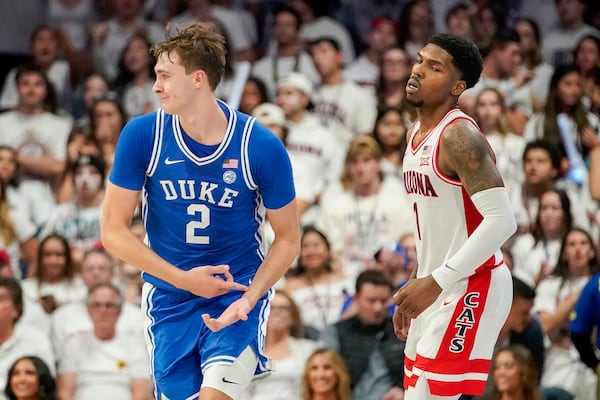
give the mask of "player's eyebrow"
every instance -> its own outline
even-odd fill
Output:
[[[424,62],[426,62],[430,64],[434,64],[442,66],[445,66],[445,63],[438,59],[430,57],[428,57],[424,56],[420,51],[417,54],[417,56],[421,58]]]

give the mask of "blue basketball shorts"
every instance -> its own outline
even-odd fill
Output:
[[[142,297],[142,307],[145,317],[145,331],[156,395],[157,399],[195,399],[202,384],[203,372],[208,366],[216,364],[232,364],[245,348],[249,346],[255,351],[259,361],[255,373],[255,377],[269,373],[269,360],[263,353],[271,292],[265,294],[250,313],[246,321],[239,321],[217,332],[213,332],[206,327],[201,317],[205,312],[214,318],[218,317],[230,304],[242,296],[242,292],[232,292],[210,299],[199,297],[187,292],[169,291],[145,282]]]

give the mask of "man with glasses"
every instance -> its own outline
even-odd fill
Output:
[[[152,388],[145,345],[139,336],[120,333],[116,327],[122,307],[122,295],[117,287],[107,282],[100,282],[90,288],[87,303],[87,310],[93,325],[93,331],[83,332],[67,340],[64,353],[58,367],[59,371],[57,382],[58,393],[61,399],[88,399],[97,398],[100,393],[103,398],[140,400],[150,398]]]

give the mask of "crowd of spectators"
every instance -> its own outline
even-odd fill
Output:
[[[280,366],[267,379],[251,384],[245,399],[306,399],[334,397],[341,399],[402,399],[403,343],[395,338],[391,324],[391,297],[417,266],[413,233],[413,210],[403,190],[402,159],[417,111],[405,101],[404,89],[417,53],[433,32],[449,32],[475,41],[485,61],[480,82],[461,96],[458,106],[474,117],[489,142],[510,196],[519,230],[502,248],[514,278],[514,304],[499,339],[484,399],[594,399],[600,371],[599,344],[593,335],[600,325],[599,261],[600,217],[600,2],[588,0],[377,0],[22,0],[0,5],[0,207],[0,400],[25,398],[64,399],[152,399],[152,391],[140,307],[143,283],[137,270],[104,252],[99,236],[104,189],[121,129],[131,119],[161,107],[154,90],[152,45],[189,23],[200,21],[225,37],[228,52],[226,72],[215,94],[271,129],[286,144],[292,164],[303,234],[300,255],[277,287],[267,328],[266,353]],[[130,227],[141,238],[145,234],[141,218]],[[263,237],[270,238],[268,223]]]

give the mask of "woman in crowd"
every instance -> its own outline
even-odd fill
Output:
[[[40,303],[46,312],[50,314],[59,306],[66,303],[78,301],[85,301],[87,293],[87,288],[76,273],[76,266],[72,260],[69,243],[62,235],[52,234],[42,240],[39,245],[37,263],[38,267],[35,276],[22,281],[23,296],[26,300]]]
[[[312,354],[307,361],[302,383],[302,400],[350,400],[351,396],[350,377],[343,360],[334,350],[328,349],[319,349]]]
[[[584,96],[590,97],[594,87],[594,77],[600,70],[600,38],[594,35],[586,35],[580,39],[573,51],[573,59],[583,81]]]
[[[30,42],[30,49],[32,58],[31,62],[45,73],[48,79],[52,84],[52,94],[57,105],[67,112],[71,111],[71,86],[70,67],[68,62],[60,59],[60,38],[57,30],[49,26],[44,25],[35,29],[31,35]],[[16,85],[16,75],[18,68],[13,68],[4,81],[4,85],[0,99],[0,108],[10,108],[16,106],[19,98]]]
[[[543,138],[553,143],[559,150],[563,158],[562,172],[566,174],[566,178],[571,180],[580,185],[585,174],[571,167],[577,167],[584,169],[584,162],[587,158],[591,148],[600,145],[600,138],[594,128],[599,126],[598,117],[588,112],[582,101],[583,93],[581,75],[575,65],[569,65],[557,68],[552,76],[548,98],[542,112],[533,115],[526,123],[523,136],[528,141]]]
[[[521,66],[523,70],[532,72],[532,76],[528,84],[531,88],[533,110],[537,112],[543,109],[548,93],[550,81],[555,68],[550,64],[543,61],[541,53],[541,37],[538,25],[533,19],[522,17],[515,22],[514,28],[519,37],[519,46],[521,58]]]
[[[267,333],[265,343],[265,354],[276,363],[276,369],[267,377],[251,384],[244,398],[246,400],[275,400],[279,399],[300,400],[300,385],[306,361],[316,347],[317,342],[303,338],[304,328],[300,315],[300,310],[291,297],[285,291],[277,290],[271,304],[271,309],[267,325]]]
[[[121,55],[118,66],[119,71],[114,83],[117,92],[122,100],[122,105],[128,119],[140,115],[156,110],[160,107],[160,99],[153,91],[153,87],[156,76],[154,71],[155,59],[150,52],[151,44],[144,34],[136,34],[129,41],[125,47]]]
[[[542,400],[538,387],[539,380],[535,364],[530,351],[525,347],[521,345],[511,345],[499,350],[495,355],[492,361],[491,374],[493,385],[493,400]]]
[[[571,211],[571,203],[565,191],[560,189],[552,189],[543,193],[540,197],[538,212],[535,223],[529,232],[518,236],[511,249],[514,261],[513,274],[520,279],[534,287],[545,278],[553,273],[559,260],[560,246],[566,234],[573,227],[573,219]]]
[[[103,158],[102,148],[97,140],[86,127],[80,126],[76,126],[72,131],[67,140],[67,157],[65,170],[56,189],[56,202],[59,204],[75,199],[75,189],[73,180],[75,165],[78,158],[82,155],[89,155]]]
[[[18,359],[13,363],[8,372],[8,379],[5,391],[8,400],[57,400],[55,381],[48,367],[44,361],[35,356],[26,356]]]
[[[384,180],[391,179],[395,179],[400,185],[402,181],[402,161],[406,147],[406,126],[403,119],[403,113],[401,109],[397,107],[386,106],[379,109],[376,119],[373,132],[373,136],[381,148],[382,152],[381,169],[384,176]]]
[[[405,98],[405,89],[410,73],[410,66],[411,64],[409,55],[400,47],[394,46],[384,50],[381,55],[379,80],[376,87],[376,92],[377,104],[379,108],[386,106],[402,108],[406,107]]]
[[[21,262],[24,262],[28,275],[36,270],[36,253],[39,242],[35,235],[37,228],[31,219],[27,205],[22,199],[18,191],[18,185],[15,178],[17,166],[16,152],[11,147],[0,146],[0,249],[4,249],[10,257],[10,263],[15,277],[21,279]]]
[[[259,78],[250,76],[246,81],[240,102],[239,111],[252,115],[253,110],[259,105],[269,101],[266,87],[263,81]]]
[[[334,268],[330,246],[328,239],[322,232],[313,227],[307,227],[303,232],[299,257],[297,265],[290,273],[285,284],[284,289],[294,300],[299,306],[304,324],[320,330],[333,323],[337,322],[340,317],[343,305],[347,297],[353,289],[353,282],[347,279],[339,268]]]
[[[509,190],[516,185],[520,185],[524,180],[522,163],[522,156],[526,143],[522,137],[515,134],[509,130],[508,123],[506,119],[506,108],[503,95],[495,88],[484,88],[477,96],[475,100],[474,117],[478,123],[482,132],[485,134],[496,156],[496,163],[506,185]]]
[[[546,350],[546,357],[541,382],[542,386],[547,387],[557,386],[569,392],[579,400],[595,400],[595,394],[591,388],[595,387],[597,380],[596,375],[584,364],[580,360],[569,336],[568,325],[571,314],[583,288],[594,273],[600,270],[595,246],[589,233],[583,229],[573,228],[566,233],[562,243],[559,259],[554,273],[542,281],[537,287],[533,310],[538,316],[549,343]]]
[[[122,104],[114,94],[108,94],[107,95],[96,99],[93,104],[90,117],[91,121],[92,133],[101,146],[105,162],[107,167],[106,176],[108,176],[113,162],[116,145],[120,134],[127,120],[126,115],[123,109]]]

